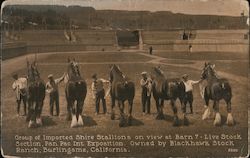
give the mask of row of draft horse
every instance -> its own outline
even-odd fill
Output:
[[[164,105],[164,100],[170,100],[171,107],[174,115],[173,118],[173,126],[185,125],[189,125],[189,121],[184,107],[184,99],[185,87],[180,79],[174,79],[166,78],[162,72],[158,67],[152,67],[150,74],[152,79],[151,90],[156,103],[157,111],[156,119],[164,119],[163,109]],[[203,70],[202,68],[201,79],[208,81],[204,93],[204,99],[206,104],[204,113],[202,117],[204,120],[210,117],[211,113],[209,109],[209,100],[213,100],[213,109],[215,112],[214,125],[221,125],[221,116],[219,112],[219,102],[222,98],[226,101],[228,114],[226,123],[233,126],[234,122],[231,111],[231,101],[232,93],[230,83],[225,79],[218,79],[213,69],[210,64],[205,63]],[[111,89],[110,93],[111,97],[111,120],[115,119],[114,109],[116,101],[118,103],[120,114],[120,120],[119,125],[120,127],[129,126],[132,124],[132,110],[135,93],[135,86],[134,82],[127,78],[123,78],[123,74],[117,65],[112,65],[110,68],[110,75]],[[68,59],[67,73],[70,78],[66,84],[65,91],[67,103],[67,119],[72,121],[70,127],[76,127],[83,126],[82,111],[87,92],[87,86],[85,81],[80,72],[79,67],[75,60]],[[40,77],[37,67],[36,61],[29,63],[27,60],[28,80],[28,103],[30,107],[28,111],[27,120],[29,123],[28,127],[37,127],[42,126],[42,122],[41,115],[43,104],[45,97],[45,86],[44,82]],[[177,114],[176,100],[179,99],[181,104],[182,116],[180,120]],[[128,100],[128,116],[124,112],[124,102]]]

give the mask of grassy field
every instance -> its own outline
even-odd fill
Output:
[[[109,62],[144,62],[149,60],[150,58],[139,55],[135,53],[131,53],[128,56],[126,52],[101,52],[83,53],[76,53],[78,52],[70,54],[70,58],[72,59],[74,58],[78,61],[84,63],[90,63]],[[60,53],[60,56],[57,55],[59,54],[53,54],[39,61],[41,63],[66,63],[67,61],[68,53]]]
[[[53,73],[55,77],[60,77],[66,70],[67,65],[65,64],[68,56],[75,57],[80,63],[82,73],[87,82],[88,88],[88,92],[83,111],[85,125],[81,128],[70,128],[70,122],[65,121],[66,113],[66,104],[64,90],[64,83],[61,84],[59,89],[60,93],[60,117],[49,117],[49,96],[47,95],[45,100],[42,114],[43,118],[44,126],[36,129],[28,129],[24,117],[20,117],[16,116],[14,92],[11,89],[12,80],[11,75],[15,72],[19,73],[21,76],[26,74],[25,61],[25,57],[3,61],[2,92],[3,103],[2,106],[2,138],[3,152],[7,155],[30,156],[38,156],[33,154],[17,154],[15,151],[15,135],[36,135],[40,134],[53,135],[67,135],[86,134],[90,135],[103,134],[132,135],[130,136],[141,135],[149,135],[186,134],[220,134],[224,133],[229,134],[241,134],[242,140],[235,141],[235,148],[243,149],[243,151],[232,153],[227,152],[228,147],[224,146],[218,147],[213,146],[208,148],[204,147],[172,147],[168,146],[164,148],[160,147],[129,147],[130,151],[129,153],[89,153],[88,156],[101,157],[107,156],[112,157],[122,156],[129,157],[155,157],[184,156],[195,157],[199,148],[199,157],[230,156],[244,156],[247,152],[247,116],[248,100],[247,95],[249,90],[245,83],[241,83],[233,78],[228,78],[233,88],[233,94],[232,103],[233,115],[236,121],[236,125],[230,128],[224,124],[220,127],[214,127],[212,119],[205,121],[201,120],[204,102],[199,94],[198,85],[194,89],[194,114],[188,116],[191,124],[187,127],[183,126],[177,127],[172,126],[173,113],[168,101],[166,101],[164,110],[165,116],[165,120],[159,121],[155,120],[156,112],[155,104],[153,98],[151,100],[151,115],[142,115],[142,111],[140,94],[141,90],[139,84],[141,71],[146,71],[150,72],[152,67],[159,65],[149,62],[154,59],[139,53],[123,53],[119,52],[115,53],[90,53],[86,52],[82,53],[64,53],[42,54],[38,54],[38,66],[42,78],[47,82],[47,75]],[[96,72],[100,78],[108,79],[109,67],[111,62],[117,62],[121,69],[136,85],[136,93],[133,108],[133,118],[132,126],[123,128],[118,128],[118,107],[116,107],[116,120],[110,120],[110,98],[107,98],[108,115],[94,115],[95,108],[90,89],[91,81],[91,75]],[[236,77],[239,75],[244,78],[247,78],[246,74],[248,69],[245,60],[245,55],[227,54],[193,54],[187,58],[184,54],[155,53],[157,56],[166,58],[166,60],[173,59],[181,59],[179,60],[171,60],[171,65],[162,65],[162,69],[167,77],[178,77],[187,72],[192,79],[198,80],[204,63],[196,60],[213,60],[216,64],[216,69],[220,71],[226,72]],[[88,155],[83,154],[69,155],[65,155],[65,153],[43,153],[42,157],[57,156],[77,156],[84,157]],[[225,123],[227,114],[224,101],[220,101],[220,109],[222,116],[222,122]],[[237,59],[245,62],[240,62],[224,63],[219,60],[230,60]],[[178,113],[181,116],[180,104],[177,101]],[[189,68],[194,64],[199,65],[195,68]],[[129,142],[125,141],[124,143],[129,146]],[[109,85],[105,85],[106,90]]]
[[[249,56],[249,54],[247,53],[240,53],[234,52],[236,53],[228,52],[194,52],[190,53],[176,52],[171,52],[157,51],[153,53],[155,55],[167,58],[175,59],[179,59],[196,60],[205,60],[209,61],[218,60],[248,60]]]

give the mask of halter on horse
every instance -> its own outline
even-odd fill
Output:
[[[66,83],[65,91],[67,103],[67,109],[68,111],[67,120],[71,120],[72,119],[71,123],[71,127],[82,126],[83,126],[82,114],[84,102],[86,97],[87,91],[87,86],[85,81],[82,77],[79,70],[79,67],[76,61],[75,60],[71,61],[72,60],[68,59],[68,80]]]
[[[111,104],[112,110],[111,119],[113,120],[115,116],[113,108],[114,108],[115,104],[115,100],[119,101],[118,102],[119,107],[120,111],[120,121],[119,126],[121,127],[125,126],[125,120],[124,107],[124,103],[127,99],[128,100],[129,106],[129,112],[128,121],[128,125],[131,125],[132,119],[132,111],[133,101],[135,94],[135,86],[133,82],[128,80],[124,78],[123,74],[120,70],[116,65],[112,65],[111,68],[110,72],[111,90],[110,92],[112,101],[112,106]]]
[[[31,65],[27,60],[28,78],[27,82],[28,86],[28,93],[27,97],[28,103],[28,114],[26,120],[27,121],[29,121],[29,125],[28,126],[29,128],[34,127],[36,126],[34,125],[41,126],[42,124],[41,114],[42,112],[43,104],[45,97],[45,85],[44,81],[40,78],[40,75],[38,71],[37,66],[35,60]]]
[[[184,125],[188,125],[188,120],[186,116],[186,113],[183,102],[185,90],[185,86],[184,85],[181,81],[180,79],[166,79],[164,75],[160,69],[156,67],[153,67],[151,74],[151,77],[153,80],[152,88],[153,96],[156,102],[157,114],[158,112],[156,119],[164,119],[163,109],[164,101],[165,100],[170,100],[171,106],[174,113],[174,118],[173,125],[175,126],[179,125],[179,119],[177,115],[177,108],[175,104],[177,98],[179,98],[180,101],[182,106],[183,115]]]
[[[69,65],[68,64],[68,68],[67,72],[68,70],[69,79],[74,80],[80,80],[82,79],[81,76],[79,69],[79,68],[78,64],[75,60],[74,58],[72,62],[68,57],[68,61]]]
[[[227,105],[227,110],[228,114],[227,118],[227,122],[226,122],[229,126],[234,124],[234,121],[231,112],[231,104],[232,92],[231,87],[227,79],[219,79],[216,75],[214,70],[211,64],[209,64],[205,63],[201,76],[201,78],[207,80],[207,85],[205,89],[204,96],[204,98],[206,105],[205,104],[206,109],[202,117],[203,121],[204,120],[208,118],[210,114],[209,105],[209,100],[213,100],[214,101],[213,108],[216,114],[215,115],[214,125],[219,126],[217,125],[221,125],[221,117],[219,111],[219,101],[222,99],[224,99]]]

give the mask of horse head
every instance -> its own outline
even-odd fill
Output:
[[[215,77],[215,75],[214,66],[210,63],[206,63],[205,61],[204,68],[202,69],[201,78],[202,79],[208,79],[210,77]]]
[[[79,66],[75,59],[71,60],[70,59],[69,57],[68,59],[68,73],[71,77],[71,75],[78,76],[80,76],[80,73]]]
[[[159,66],[157,67],[152,67],[151,76],[152,79],[159,77],[164,77],[164,75],[162,71],[162,69],[161,71]]]
[[[27,75],[29,80],[32,81],[36,81],[39,77],[40,79],[40,74],[37,67],[37,62],[35,61],[30,64],[27,58],[27,63],[28,75]]]
[[[114,64],[110,66],[110,78],[111,82],[112,82],[115,76],[119,76],[119,77],[123,78],[123,74],[120,69],[119,66],[118,66]]]

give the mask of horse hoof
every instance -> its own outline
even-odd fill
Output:
[[[124,127],[125,125],[125,118],[121,117],[119,125],[119,127]]]
[[[204,120],[208,119],[211,113],[209,107],[207,107],[206,110],[205,110],[203,115],[202,116],[202,120]]]
[[[132,117],[131,115],[128,119],[128,125],[131,126],[132,124]]]
[[[220,126],[221,124],[221,117],[220,113],[217,112],[215,116],[214,125],[216,126]]]
[[[183,122],[185,126],[188,126],[189,125],[189,121],[186,116],[185,118],[184,116],[184,120],[183,121],[185,122]]]
[[[233,117],[231,113],[228,113],[226,124],[229,126],[233,126],[234,125],[234,121]]]
[[[160,120],[160,115],[158,113],[155,119],[157,120]]]
[[[179,126],[179,120],[177,116],[174,117],[173,126]]]
[[[41,126],[42,126],[42,119],[41,118],[37,118],[36,121],[36,123],[38,127]]]
[[[28,126],[28,128],[34,128],[35,126],[35,122],[30,120]]]
[[[83,120],[81,115],[80,114],[78,120],[77,125],[79,126],[83,126],[84,125]]]
[[[70,127],[72,128],[77,127],[78,123],[77,125],[77,119],[75,115],[72,117],[71,126]]]

